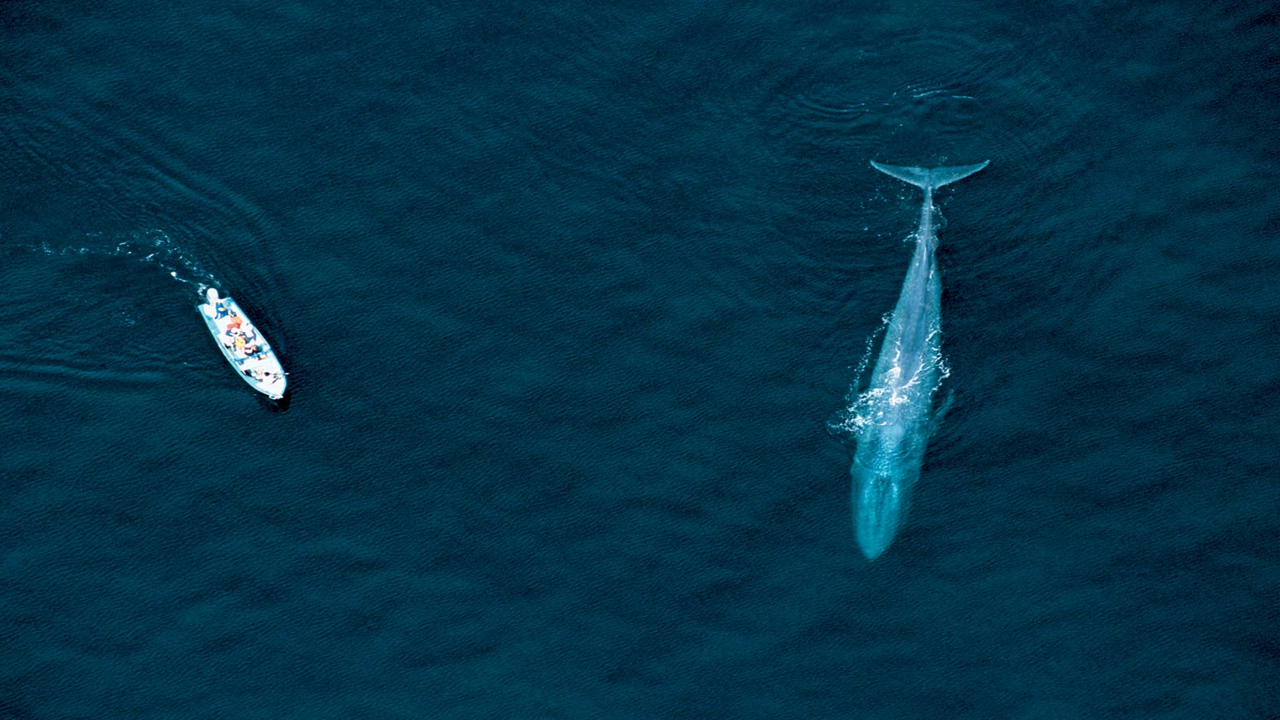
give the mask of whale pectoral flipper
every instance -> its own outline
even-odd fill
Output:
[[[937,188],[955,182],[975,173],[987,166],[989,161],[971,165],[928,168],[886,165],[871,160],[870,164],[876,169],[898,179],[928,190]]]
[[[954,401],[954,390],[949,390],[942,399],[936,410],[934,410],[930,420],[929,433],[930,436],[937,432],[945,416],[952,406]]]

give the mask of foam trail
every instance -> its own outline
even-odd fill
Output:
[[[207,287],[219,285],[217,279],[189,252],[161,230],[152,229],[118,235],[108,239],[99,234],[91,234],[85,237],[90,241],[83,245],[57,246],[47,241],[25,247],[30,250],[52,256],[87,256],[129,258],[158,266],[179,282],[192,286],[201,292]]]

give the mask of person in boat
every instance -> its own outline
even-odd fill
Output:
[[[215,319],[220,319],[229,315],[231,311],[229,299],[220,299],[215,306]]]
[[[269,384],[279,380],[279,374],[274,372],[259,369],[252,372],[252,377],[260,382]]]
[[[242,322],[242,318],[232,310],[230,313],[231,318],[228,323],[228,330],[241,328]]]

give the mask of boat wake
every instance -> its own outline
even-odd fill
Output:
[[[271,282],[271,275],[244,274],[243,268],[269,267],[267,240],[281,234],[276,222],[250,199],[223,183],[216,174],[191,163],[181,151],[188,137],[148,122],[145,114],[130,112],[130,105],[103,105],[80,100],[80,93],[53,93],[47,77],[0,67],[0,84],[6,91],[0,99],[0,159],[13,194],[2,226],[6,249],[39,251],[51,256],[85,256],[135,259],[161,267],[173,278],[200,291],[214,284],[256,289]]]
[[[114,235],[109,238],[103,234],[91,234],[85,237],[91,242],[62,246],[45,241],[23,247],[28,250],[55,257],[106,257],[131,259],[157,266],[178,282],[192,286],[202,294],[207,287],[219,285],[217,278],[202,265],[194,255],[175,241],[162,230],[153,229]]]
[[[124,353],[127,363],[113,362],[121,359],[119,354],[111,358],[88,355],[72,347],[43,348],[40,357],[27,352],[0,350],[0,374],[5,378],[3,387],[10,390],[21,387],[40,388],[51,386],[57,387],[101,385],[129,389],[163,386],[175,364],[141,352]]]

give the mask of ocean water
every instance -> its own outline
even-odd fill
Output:
[[[1280,717],[1280,203],[1279,16],[1271,3],[911,2],[223,2],[208,0],[9,0],[0,5],[0,712],[3,720],[208,719],[814,718],[1223,719]],[[869,162],[992,165],[940,194],[944,341],[953,405],[932,442],[905,526],[884,556],[866,562],[852,538],[847,445],[826,427],[851,401],[861,363],[905,274],[919,191],[872,171]],[[208,284],[234,295],[271,339],[291,374],[290,397],[272,406],[232,374],[192,307]]]

